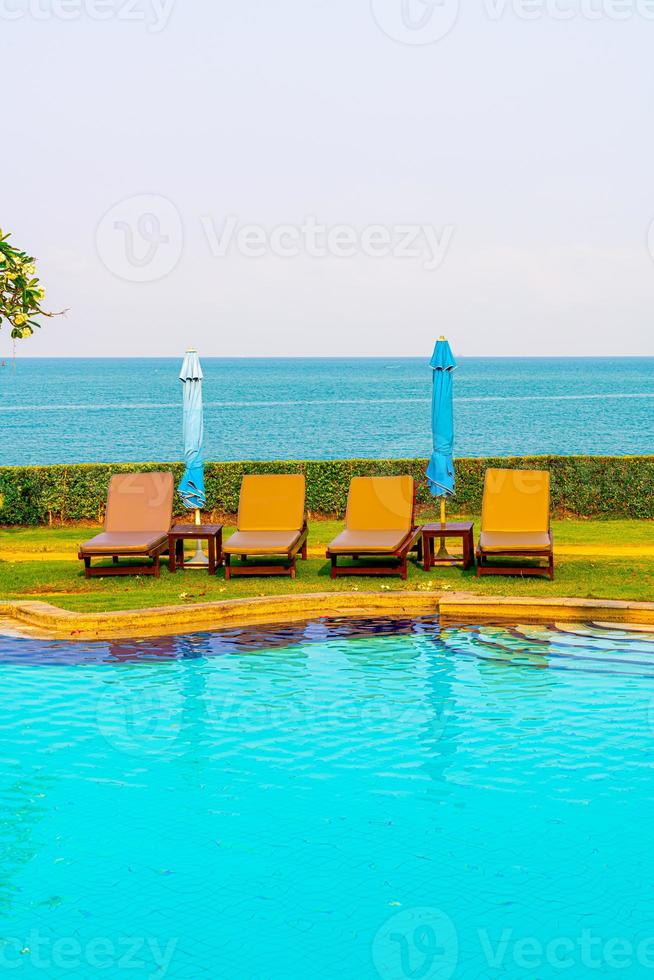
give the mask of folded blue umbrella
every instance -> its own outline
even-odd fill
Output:
[[[429,489],[433,496],[447,498],[453,496],[455,484],[455,476],[453,460],[454,438],[453,403],[453,373],[456,363],[449,344],[444,338],[440,338],[436,343],[430,365],[433,370],[432,387],[432,428],[433,450],[426,472]]]
[[[203,508],[206,502],[203,456],[202,452],[203,438],[202,370],[197,352],[189,349],[185,355],[179,377],[183,384],[183,430],[185,469],[178,491],[187,509]]]

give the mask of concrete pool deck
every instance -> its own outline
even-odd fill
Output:
[[[101,612],[71,612],[42,601],[0,601],[0,634],[35,638],[84,640],[161,635],[315,619],[319,618],[438,615],[446,622],[476,621],[480,620],[553,623],[559,621],[586,621],[603,625],[628,624],[654,629],[654,602],[637,602],[601,599],[506,597],[481,596],[463,592],[429,593],[422,591],[357,593],[347,592],[302,594],[225,600],[203,603]]]

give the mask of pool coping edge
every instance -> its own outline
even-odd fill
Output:
[[[71,639],[76,640],[158,635],[312,619],[324,617],[361,617],[416,615],[439,615],[446,621],[495,620],[542,622],[569,621],[594,621],[654,626],[654,602],[636,602],[602,599],[480,596],[468,593],[382,592],[355,593],[350,591],[222,600],[204,603],[101,612],[75,612],[60,608],[43,601],[0,601],[0,633],[54,639]]]

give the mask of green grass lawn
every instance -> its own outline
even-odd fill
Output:
[[[654,521],[622,520],[571,520],[553,521],[552,526],[556,545],[572,545],[611,546],[625,545],[654,547]],[[44,553],[51,552],[76,554],[78,545],[98,532],[100,528],[89,526],[74,526],[70,527],[20,528],[5,528],[0,530],[0,561],[4,552],[27,552]],[[343,527],[343,521],[321,520],[314,519],[310,522],[309,547],[325,546]],[[478,516],[464,518],[473,520],[478,531],[480,520]],[[225,537],[233,532],[234,528],[226,525],[224,532]],[[457,520],[455,515],[447,519]]]
[[[247,577],[225,582],[222,570],[213,578],[200,571],[188,570],[171,575],[164,566],[159,580],[149,577],[121,577],[85,580],[81,564],[75,558],[77,544],[95,533],[93,528],[8,529],[0,531],[0,597],[42,599],[71,610],[103,611],[244,597],[318,591],[358,591],[386,589],[401,590],[466,591],[482,594],[528,596],[554,596],[654,600],[654,556],[637,558],[592,556],[557,558],[555,581],[499,577],[476,579],[474,570],[464,573],[459,567],[434,569],[428,574],[413,564],[406,584],[398,577],[349,577],[331,581],[327,561],[317,557],[298,563],[298,577]],[[578,521],[557,521],[553,527],[558,544],[601,546],[628,545],[654,546],[654,522],[620,521],[598,522]],[[310,547],[322,547],[342,526],[342,522],[314,521],[311,526]],[[15,553],[33,553],[34,560],[12,561]],[[71,555],[64,560],[47,558],[47,553]]]

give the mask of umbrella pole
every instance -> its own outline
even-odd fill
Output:
[[[447,550],[445,544],[445,537],[440,537],[440,546],[438,551],[434,558],[435,561],[452,562],[452,557]],[[444,527],[446,523],[445,506],[445,498],[442,496],[440,504],[440,522],[442,527]]]
[[[197,543],[196,551],[191,560],[187,562],[187,566],[208,566],[208,559],[203,550],[199,539]],[[201,512],[199,508],[195,508],[195,518],[194,522],[196,526],[200,526],[202,522],[201,519]]]

